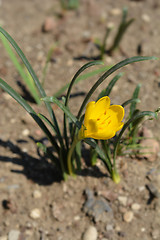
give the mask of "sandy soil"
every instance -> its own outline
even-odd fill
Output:
[[[89,240],[95,239],[102,240],[142,240],[160,239],[160,173],[159,156],[152,162],[146,159],[139,159],[119,156],[117,161],[121,179],[120,184],[115,185],[107,175],[106,169],[99,161],[94,168],[89,168],[82,174],[65,182],[58,179],[52,165],[38,155],[35,142],[44,137],[40,130],[33,121],[17,103],[4,92],[0,90],[0,175],[0,240],[77,240],[86,239],[83,234],[93,225]],[[47,53],[52,45],[57,42],[57,49],[54,53],[46,76],[45,87],[46,93],[50,96],[57,91],[65,84],[69,82],[74,74],[88,60],[80,56],[89,58],[96,57],[99,52],[93,43],[93,39],[103,39],[107,25],[114,24],[114,28],[109,38],[108,47],[112,42],[118,25],[120,21],[123,6],[128,6],[128,18],[135,18],[134,22],[127,31],[118,50],[111,56],[105,55],[104,62],[107,65],[115,64],[123,59],[137,55],[137,49],[141,44],[141,55],[160,57],[160,28],[159,24],[160,14],[160,4],[158,0],[141,0],[137,1],[121,0],[117,1],[107,0],[82,0],[77,11],[65,11],[62,19],[57,17],[63,13],[57,0],[33,0],[23,1],[17,0],[11,1],[0,0],[0,24],[17,42],[27,57],[40,79],[42,78],[42,72],[46,59]],[[159,107],[160,99],[159,91],[160,83],[160,74],[159,61],[147,61],[130,65],[122,69],[125,74],[119,81],[112,91],[111,98],[113,104],[120,104],[131,97],[138,82],[142,84],[140,96],[141,100],[139,104],[139,109],[153,111]],[[25,94],[19,86],[16,81],[22,81],[4,49],[0,43],[0,76],[5,80],[21,94]],[[75,114],[83,99],[82,95],[87,93],[98,77],[93,77],[75,86],[72,93],[79,93],[71,99],[70,104],[72,110]],[[86,202],[86,194],[88,190],[93,194],[94,200],[103,199],[109,210],[96,219],[94,211],[90,212],[83,206]],[[155,138],[159,140],[160,126],[159,120],[146,123],[146,127],[151,130]],[[53,29],[45,34],[42,30],[42,26],[48,17],[53,18]],[[45,107],[29,102],[36,111],[45,113]],[[92,97],[94,101],[97,95],[106,85],[109,79],[100,86]],[[62,112],[55,106],[55,111],[60,123],[62,123]]]

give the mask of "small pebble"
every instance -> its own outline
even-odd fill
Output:
[[[145,186],[141,186],[138,188],[139,192],[141,192],[145,190]]]
[[[130,222],[134,219],[133,218],[134,215],[132,211],[128,211],[124,213],[123,217],[124,221],[129,223]]]
[[[23,137],[24,136],[28,136],[30,133],[29,129],[24,129],[22,132]]]
[[[113,16],[116,16],[121,14],[121,9],[117,8],[113,8],[110,12]]]
[[[107,224],[106,229],[108,231],[113,231],[113,225],[109,224]]]
[[[9,234],[8,235],[8,240],[18,240],[19,239],[20,231],[16,230],[10,230]]]
[[[150,18],[147,14],[143,14],[142,16],[142,20],[145,22],[149,23],[150,22]]]
[[[89,226],[89,227],[85,232],[82,239],[85,240],[97,240],[98,234],[97,229],[93,226]]]
[[[79,217],[78,215],[74,217],[75,222],[76,221],[79,221],[80,219],[80,215]]]
[[[33,195],[33,196],[35,199],[40,198],[41,198],[42,194],[39,190],[34,190]]]
[[[42,27],[42,31],[45,32],[50,32],[56,28],[57,24],[54,19],[53,17],[47,17],[44,22],[44,23]]]
[[[118,201],[124,206],[128,205],[127,204],[127,197],[125,196],[118,196]]]
[[[41,214],[40,209],[36,208],[32,210],[31,209],[30,216],[32,219],[36,219],[40,218]]]
[[[141,206],[137,203],[133,203],[131,206],[132,210],[135,210],[136,211],[140,210]]]
[[[145,232],[147,230],[144,228],[145,227],[141,228],[141,232]]]

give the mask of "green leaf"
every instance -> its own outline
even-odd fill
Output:
[[[101,76],[98,80],[92,87],[86,96],[84,100],[78,113],[77,118],[79,119],[89,99],[94,92],[101,83],[109,76],[114,72],[119,69],[129,64],[136,62],[147,60],[155,60],[159,59],[155,57],[135,56],[137,57],[132,57],[124,60],[118,63],[111,68]]]
[[[113,154],[114,164],[115,166],[115,161],[118,147],[120,142],[120,140],[124,132],[128,127],[131,123],[133,123],[139,119],[144,118],[142,117],[147,117],[147,116],[151,118],[157,118],[157,113],[149,111],[144,111],[142,112],[141,112],[137,114],[128,120],[124,125],[116,139],[115,143],[114,144],[114,150]]]
[[[94,148],[97,153],[107,168],[110,173],[112,172],[112,167],[111,163],[108,159],[103,151],[98,145],[95,141],[94,139],[91,139],[87,138],[89,139],[84,139],[84,141],[88,144],[93,148]]]
[[[133,99],[130,99],[126,101],[122,104],[122,107],[125,107],[129,104],[135,102],[136,103],[140,103],[140,99],[136,98],[131,98]]]
[[[88,73],[86,73],[76,78],[75,82],[73,83],[76,84],[81,81],[85,80],[90,77],[92,77],[105,71],[109,69],[110,68],[112,67],[110,66],[107,66],[100,68]],[[64,91],[65,93],[65,90],[69,87],[70,83],[68,83],[64,86],[54,94],[54,97],[59,97]]]
[[[141,86],[141,84],[138,84],[133,94],[132,99],[134,99],[138,98],[139,93]],[[130,117],[132,117],[134,112],[135,112],[136,108],[136,103],[134,100],[131,104],[130,109]]]
[[[120,73],[118,74],[111,80],[106,89],[102,90],[102,91],[99,95],[97,99],[97,101],[101,98],[105,96],[109,96],[111,92],[113,87],[114,87],[115,84],[122,75],[123,77],[123,73]]]
[[[55,97],[44,97],[46,98],[42,98],[41,100],[54,103],[58,105],[61,109],[72,121],[73,122],[74,122],[79,129],[81,128],[81,124],[79,120],[78,122],[78,119],[72,114],[68,108],[69,107],[67,107],[63,104]]]
[[[40,103],[40,99],[36,88],[32,78],[31,77],[29,73],[27,76],[23,68],[18,61],[16,56],[12,50],[12,49],[9,44],[8,42],[2,33],[0,33],[0,37],[5,48],[7,52],[15,67],[19,73],[23,80],[27,86],[30,92],[34,99],[37,103],[38,104]]]
[[[4,35],[14,48],[15,49],[17,53],[20,57],[24,64],[34,81],[35,85],[36,85],[39,92],[42,97],[45,97],[46,95],[46,94],[43,88],[40,83],[38,78],[35,73],[27,59],[22,51],[12,37],[1,27],[0,28],[0,32]],[[53,111],[49,103],[47,102],[45,103],[51,118],[56,128],[57,134],[57,136],[60,142],[62,142],[62,137],[60,133],[59,127],[55,116]]]
[[[12,97],[27,111],[40,127],[42,130],[46,135],[55,148],[57,152],[59,152],[59,148],[55,140],[52,135],[48,129],[36,113],[26,101],[13,89],[4,81],[1,78],[0,80],[0,87],[5,91]]]

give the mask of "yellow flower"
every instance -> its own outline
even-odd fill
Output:
[[[118,105],[111,105],[110,107],[110,98],[107,96],[100,98],[97,102],[92,101],[88,103],[86,109],[84,120],[84,124],[79,131],[78,137],[79,139],[90,138],[105,140],[109,139],[115,136],[116,132],[120,130],[123,126],[124,122],[121,122],[124,116],[124,109],[122,106]]]

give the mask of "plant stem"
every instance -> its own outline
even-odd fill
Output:
[[[114,165],[114,168],[113,168],[111,176],[112,176],[112,179],[117,185],[120,181],[120,177],[118,172],[117,171],[116,167]]]
[[[69,175],[73,175],[72,164],[72,155],[77,143],[80,141],[77,136],[76,136],[73,141],[70,149],[69,150],[67,158],[67,162]]]

